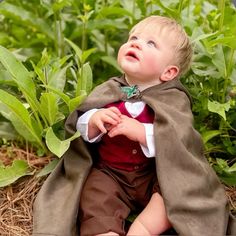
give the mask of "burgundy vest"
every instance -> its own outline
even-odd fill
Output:
[[[98,149],[100,156],[99,165],[105,165],[110,166],[114,168],[130,171],[136,170],[146,166],[150,162],[152,158],[147,158],[143,153],[139,143],[138,142],[132,141],[125,136],[121,135],[110,138],[108,135],[104,135],[99,145]],[[143,110],[135,119],[143,123],[153,123],[154,114],[151,108],[146,105]],[[131,118],[131,116],[125,106],[125,102],[118,102],[107,105],[106,107],[114,106],[118,108],[122,114],[126,115]]]

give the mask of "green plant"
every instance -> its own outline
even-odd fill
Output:
[[[1,137],[15,139],[22,137],[36,147],[39,153],[51,151],[60,157],[67,148],[71,139],[65,140],[64,127],[65,118],[86,96],[93,86],[121,72],[116,62],[116,56],[118,48],[127,38],[128,32],[132,25],[142,18],[152,14],[166,15],[175,18],[183,25],[193,41],[195,53],[191,69],[182,81],[188,88],[193,98],[193,109],[196,127],[202,135],[205,146],[206,156],[224,183],[230,185],[236,185],[235,171],[236,143],[236,67],[235,63],[236,55],[236,11],[231,1],[227,0],[183,0],[179,1],[169,0],[165,1],[153,0],[134,0],[130,1],[104,0],[95,1],[89,0],[61,0],[51,1],[41,0],[23,1],[6,0],[0,3],[0,76],[0,133]]]
[[[236,87],[236,83],[235,79],[236,73],[236,68],[234,62],[236,58],[235,50],[236,48],[236,33],[235,20],[236,12],[232,5],[229,1],[219,1],[218,6],[214,3],[208,2],[203,3],[204,11],[196,4],[193,12],[197,13],[191,20],[191,27],[194,29],[192,33],[192,39],[195,44],[195,56],[191,71],[185,81],[193,97],[193,110],[195,115],[196,125],[197,129],[201,132],[206,149],[206,155],[220,177],[225,184],[236,185],[235,172],[234,167],[236,152],[236,118],[235,114],[236,110],[236,100],[234,92]],[[226,171],[228,178],[224,177]]]

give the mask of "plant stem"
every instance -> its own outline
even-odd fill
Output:
[[[104,37],[105,37],[104,42],[105,53],[107,56],[108,52],[108,36],[106,35],[108,35],[106,30],[105,28]]]
[[[150,11],[152,14],[153,10],[153,5],[151,0],[150,2]]]
[[[179,3],[178,12],[178,16],[182,15],[181,14],[181,13],[183,6],[183,0],[181,0]]]
[[[54,14],[54,21],[55,33],[54,31],[55,37],[55,45],[57,56],[61,58],[64,54],[64,40],[62,32],[61,18],[60,15],[61,11],[55,11]]]
[[[135,5],[136,1],[134,0],[133,0],[132,5],[132,17],[129,17],[130,20],[130,24],[133,25],[134,24],[135,14],[135,9],[136,9]]]
[[[222,31],[224,19],[225,4],[225,0],[219,0],[219,2],[218,7],[221,14],[220,15],[219,26],[219,30]]]
[[[57,20],[55,23],[56,25],[57,45],[57,55],[61,58],[64,54],[63,39],[62,29],[60,28],[62,28],[61,25],[61,20]]]
[[[236,50],[231,48],[229,58],[228,65],[226,69],[226,74],[224,82],[222,97],[221,101],[222,101],[223,104],[225,102],[225,98],[227,93],[227,88],[229,81],[230,74],[232,69],[234,57],[235,51]]]
[[[189,19],[190,16],[190,12],[191,0],[189,0],[188,2],[187,13]]]
[[[132,12],[134,19],[135,17],[135,11],[136,7],[135,6],[136,1],[134,0],[133,1],[133,5]],[[133,23],[133,22],[132,21],[132,23]]]
[[[84,3],[84,15],[81,16],[82,22],[82,39],[81,46],[82,56],[87,46],[87,31],[86,33],[88,17],[86,8]],[[82,80],[83,76],[83,65],[84,63],[82,59],[79,62],[80,69],[79,78],[81,80]],[[82,82],[78,83],[81,86],[77,86],[76,92],[76,96],[79,96],[81,92],[82,89],[83,91],[83,86],[84,86]]]
[[[86,47],[86,37],[87,39],[86,32],[86,20],[83,20],[83,23],[82,36],[81,49],[83,53]]]

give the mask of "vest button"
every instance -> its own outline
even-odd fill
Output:
[[[136,164],[134,167],[135,170],[138,170],[139,168],[138,164],[137,166]]]
[[[132,152],[132,154],[135,154],[133,155],[137,154],[137,150],[135,149],[133,149]]]

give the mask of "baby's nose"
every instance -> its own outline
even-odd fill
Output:
[[[132,42],[131,43],[131,47],[135,48],[140,49],[142,48],[141,44],[142,43],[137,40],[136,40]]]

